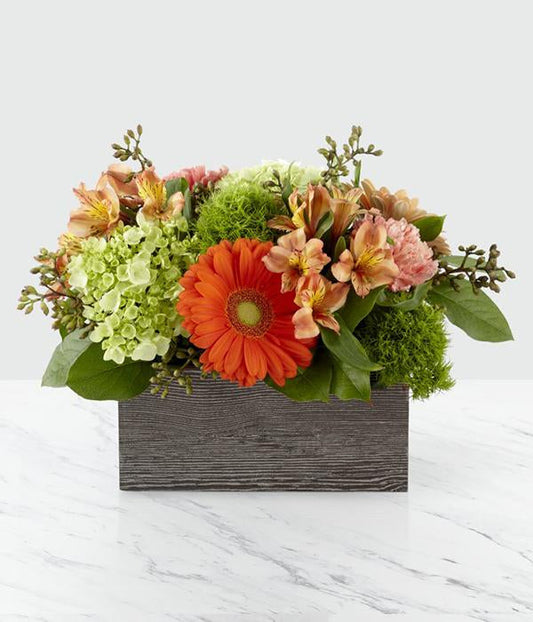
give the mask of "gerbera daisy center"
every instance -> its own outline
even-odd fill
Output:
[[[244,289],[233,292],[228,296],[226,307],[226,314],[234,329],[245,335],[259,337],[266,333],[272,324],[273,316],[272,307],[268,299],[255,289]]]
[[[257,305],[253,302],[249,301],[245,301],[237,304],[237,314],[240,321],[248,326],[254,326],[258,324],[261,319],[262,315],[261,311]]]

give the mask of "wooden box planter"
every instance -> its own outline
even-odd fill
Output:
[[[172,387],[166,400],[147,392],[131,400],[119,403],[120,488],[124,490],[144,489],[267,490],[295,490],[322,491],[333,490],[406,491],[408,480],[408,422],[409,396],[407,387],[399,386],[373,391],[371,404],[354,401],[342,401],[332,397],[330,402],[295,403],[262,383],[246,390],[226,381],[194,378],[194,396],[188,396],[179,387]]]

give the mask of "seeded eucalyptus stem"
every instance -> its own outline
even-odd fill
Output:
[[[473,289],[474,293],[478,293],[482,288],[487,288],[496,293],[500,292],[500,283],[505,282],[508,278],[512,279],[516,277],[515,273],[502,266],[498,266],[499,251],[496,244],[492,244],[489,249],[488,256],[485,250],[479,249],[477,245],[463,246],[457,247],[464,255],[459,265],[452,265],[448,257],[440,257],[439,262],[439,269],[433,280],[435,285],[448,281],[455,290],[459,289],[459,281],[468,279]]]
[[[80,298],[71,291],[67,281],[58,269],[58,264],[63,257],[65,251],[51,252],[43,247],[36,257],[37,265],[29,271],[39,277],[38,290],[34,285],[29,285],[23,288],[19,297],[17,308],[26,314],[30,314],[37,306],[44,315],[50,315],[54,320],[52,328],[58,330],[62,330],[68,333],[88,325],[87,321],[83,315],[83,304]]]
[[[183,387],[188,395],[192,394],[192,380],[189,374],[185,373],[187,369],[192,367],[197,368],[202,367],[199,358],[201,352],[186,340],[178,337],[178,341],[173,341],[166,355],[159,361],[152,364],[153,369],[157,372],[151,379],[152,386],[151,393],[154,395],[160,393],[163,399],[167,396],[172,383],[176,382],[179,386]]]
[[[138,124],[136,130],[136,131],[129,129],[126,132],[123,137],[125,145],[114,143],[110,146],[115,150],[113,156],[123,162],[131,159],[138,162],[141,167],[141,170],[152,166],[152,161],[144,155],[140,147],[141,136],[143,131],[142,125]]]
[[[359,156],[366,155],[381,156],[383,152],[381,149],[376,149],[374,144],[369,144],[366,148],[360,146],[360,142],[363,131],[361,127],[353,125],[347,143],[343,144],[340,153],[337,149],[337,143],[330,135],[325,138],[328,147],[317,150],[326,160],[327,169],[322,172],[323,183],[329,183],[338,184],[340,179],[349,175],[349,165],[353,165],[353,185],[358,188],[360,182],[362,161]]]

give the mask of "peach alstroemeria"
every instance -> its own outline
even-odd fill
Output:
[[[138,190],[132,169],[125,163],[111,164],[107,170],[102,174],[98,186],[103,182],[109,184],[116,193],[119,198],[120,202],[128,207],[134,208],[142,204],[142,200],[138,194]]]
[[[277,242],[277,246],[273,246],[263,260],[269,271],[282,274],[282,283],[281,292],[284,293],[295,289],[299,279],[303,276],[307,276],[311,272],[319,272],[331,260],[323,251],[323,242],[316,238],[306,241],[305,228],[300,228],[279,238]]]
[[[64,233],[58,238],[59,254],[56,261],[56,270],[60,275],[64,273],[69,260],[71,256],[81,253],[81,245],[82,239],[68,232]]]
[[[300,279],[296,290],[295,303],[301,307],[293,316],[292,320],[295,327],[295,335],[297,339],[316,337],[320,331],[319,325],[323,326],[339,333],[340,327],[333,313],[344,305],[350,286],[340,283],[332,283],[323,276],[315,272]]]
[[[359,206],[358,201],[363,193],[363,189],[351,187],[345,188],[333,187],[332,192],[333,199],[331,205],[333,215],[332,236],[334,241],[344,234],[348,228],[352,225],[357,215],[365,211]]]
[[[111,186],[102,182],[95,190],[88,190],[82,182],[78,189],[73,189],[80,202],[80,206],[71,212],[68,228],[68,232],[80,238],[86,238],[92,236],[101,236],[106,235],[118,225],[120,212],[118,196]]]
[[[327,213],[331,211],[331,197],[327,189],[323,186],[309,184],[306,192],[303,196],[296,190],[289,196],[289,206],[292,216],[278,216],[269,221],[269,226],[275,229],[286,231],[290,231],[303,227],[308,239],[315,237],[322,219]]]
[[[386,220],[390,218],[397,220],[405,219],[409,223],[414,223],[421,218],[434,215],[419,207],[417,198],[410,198],[407,194],[405,190],[399,190],[392,194],[386,187],[376,188],[370,180],[363,180],[361,184],[364,192],[360,198],[360,202],[361,206],[368,210],[378,210]],[[433,249],[435,255],[441,254],[446,255],[451,254],[451,250],[445,238],[441,234],[427,244]]]
[[[167,200],[167,193],[164,181],[158,177],[153,168],[154,167],[150,167],[138,174],[135,179],[139,195],[143,201],[143,206],[141,211],[146,218],[150,220],[168,220],[173,217],[178,215],[182,212],[185,202],[184,196],[180,191],[173,194]]]
[[[399,220],[404,217],[408,222],[411,222],[429,214],[426,211],[418,207],[418,199],[414,198],[409,198],[405,190],[399,190],[394,193],[390,192],[388,188],[384,187],[377,189],[370,180],[363,180],[361,183],[363,191],[359,201],[362,207],[368,210],[377,209],[385,219],[392,218]]]
[[[438,235],[434,240],[427,242],[428,246],[432,249],[435,257],[439,255],[450,255],[452,251],[446,239],[442,235]]]
[[[343,251],[339,257],[339,261],[332,266],[331,270],[337,280],[343,282],[351,281],[356,293],[361,297],[365,297],[371,290],[379,286],[392,283],[400,271],[392,258],[392,254],[387,242],[387,231],[385,225],[374,223],[372,219],[364,221],[351,235],[350,248]]]

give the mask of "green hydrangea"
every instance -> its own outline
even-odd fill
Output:
[[[253,167],[241,169],[230,173],[220,181],[220,187],[223,188],[238,183],[243,180],[259,184],[273,180],[273,171],[277,170],[284,181],[290,175],[290,179],[294,187],[296,187],[302,192],[306,190],[308,183],[317,184],[321,182],[321,169],[314,167],[304,167],[298,163],[291,163],[281,160],[276,161],[264,161],[261,165]]]
[[[91,341],[101,343],[105,360],[112,360],[121,365],[127,356],[134,360],[153,360],[157,355],[162,356],[167,352],[172,337],[180,333],[180,318],[175,308],[177,296],[180,290],[178,280],[191,263],[196,260],[187,231],[187,223],[183,216],[167,223],[140,221],[138,226],[119,226],[110,236],[108,240],[92,237],[83,242],[81,253],[71,258],[68,267],[69,280],[71,285],[80,296],[84,305],[83,315],[86,319],[97,324],[90,334]]]

